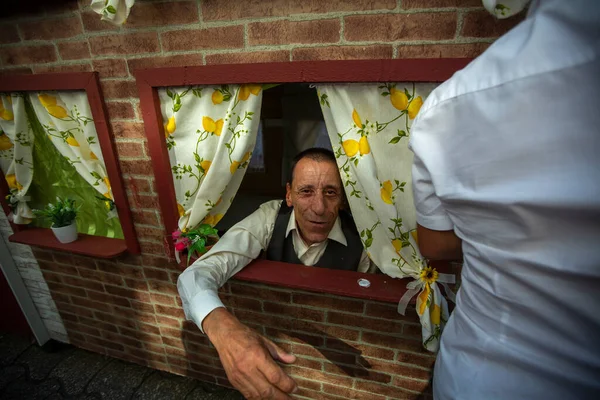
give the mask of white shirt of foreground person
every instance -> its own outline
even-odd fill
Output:
[[[462,241],[464,264],[456,307],[444,331],[434,373],[434,399],[439,400],[541,399],[545,400],[600,399],[600,185],[600,2],[593,0],[547,0],[532,3],[527,19],[493,44],[487,51],[433,92],[427,100],[412,128],[410,143],[414,153],[413,182],[418,224],[433,230],[453,230]]]
[[[268,248],[273,231],[275,221],[281,205],[282,200],[274,200],[262,204],[259,209],[231,228],[217,243],[211,250],[201,257],[183,272],[178,279],[178,289],[181,297],[186,318],[192,320],[202,329],[202,322],[207,315],[216,308],[224,306],[218,296],[217,291],[225,282],[259,256],[262,251]],[[295,217],[292,211],[286,231],[286,235],[293,234],[292,239],[295,251],[300,261],[305,265],[311,266],[317,263],[326,250],[327,241],[307,246],[302,239],[297,231]],[[339,216],[328,236],[328,240],[334,240],[346,246],[347,242],[342,230]],[[364,250],[359,263],[358,272],[373,272],[375,266],[371,267],[369,259]]]

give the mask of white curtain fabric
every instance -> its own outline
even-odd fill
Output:
[[[373,262],[386,274],[395,278],[410,277],[414,279],[407,287],[407,293],[400,302],[399,312],[403,313],[410,298],[417,294],[417,311],[421,320],[424,346],[431,351],[437,351],[442,328],[449,315],[446,301],[439,290],[438,283],[453,282],[452,277],[432,270],[422,258],[417,245],[416,228],[416,214],[411,187],[411,169],[413,156],[408,147],[411,125],[426,97],[434,88],[435,84],[398,83],[394,84],[368,84],[318,85],[317,92],[351,210],[365,249]]]
[[[192,229],[201,223],[216,225],[228,209],[241,183],[248,166],[256,142],[262,98],[262,89],[260,85],[222,85],[184,88],[163,88],[158,91],[161,105],[165,136],[171,163],[180,218],[179,225],[180,230]]]
[[[125,23],[129,15],[131,9],[135,2],[135,0],[91,0],[91,6],[92,10],[101,15],[101,20],[110,22],[115,25],[121,25]]]
[[[85,91],[69,91],[67,92],[38,92],[30,93],[29,97],[38,120],[43,127],[49,139],[55,147],[87,182],[91,184],[101,196],[113,201],[111,186],[106,170],[88,100]]]
[[[28,224],[35,217],[27,204],[27,194],[33,178],[33,160],[32,153],[34,136],[27,118],[23,95],[18,93],[2,94],[0,98],[0,166],[8,184],[11,193],[7,199],[12,209],[9,219],[16,224]]]

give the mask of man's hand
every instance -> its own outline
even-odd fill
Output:
[[[291,399],[287,394],[296,391],[296,383],[273,360],[277,360],[288,364],[295,362],[295,356],[287,353],[274,343],[243,324],[232,315],[225,308],[216,308],[204,320],[202,324],[204,330],[217,350],[230,382],[235,387],[249,400],[269,399],[280,400]]]

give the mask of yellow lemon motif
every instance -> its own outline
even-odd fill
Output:
[[[406,109],[408,105],[408,98],[404,91],[398,90],[396,88],[392,88],[390,92],[390,99],[392,104],[397,110],[402,111]]]
[[[176,129],[176,124],[175,117],[173,116],[171,116],[165,126],[165,135],[166,137],[174,133]]]
[[[427,300],[429,296],[430,292],[430,289],[429,284],[426,284],[423,290],[418,296],[418,307],[419,307],[418,311],[419,315],[423,315],[425,311],[427,304]]]
[[[107,192],[102,195],[107,198],[112,200],[113,199],[110,193],[111,192]]]
[[[112,189],[111,188],[111,185],[109,180],[108,177],[104,177],[106,178],[103,178],[103,181],[108,190]]]
[[[93,151],[90,154],[90,159],[94,160],[98,160],[98,158]]]
[[[250,150],[249,152],[246,152],[243,157],[241,161],[240,160],[240,164],[242,164],[249,160],[251,154]]]
[[[392,195],[393,187],[390,180],[383,182],[382,187],[380,192],[382,201],[383,201],[388,204],[393,204]]]
[[[343,141],[342,146],[346,155],[349,157],[352,157],[356,155],[359,150],[359,144],[356,140],[350,139]]]
[[[410,233],[414,240],[417,245],[418,245],[418,234],[416,229],[410,232]]]
[[[205,131],[214,133],[216,130],[216,125],[215,121],[211,118],[206,116],[204,116],[202,120],[203,127]]]
[[[7,150],[13,147],[13,143],[10,140],[7,135],[3,134],[1,134],[0,137],[0,150]]]
[[[216,104],[221,104],[224,98],[224,97],[221,91],[215,89],[211,97],[213,104],[218,105]]]
[[[247,86],[249,86],[250,93],[257,96],[262,88],[261,85],[255,84],[251,84]]]
[[[5,176],[5,178],[10,189],[16,189],[18,188],[15,174],[9,174]]]
[[[239,167],[241,163],[238,161],[233,161],[230,167],[230,170],[231,174],[234,174]]]
[[[439,306],[436,304],[434,304],[432,309],[431,310],[430,315],[432,324],[439,325],[440,323],[441,310]]]
[[[214,225],[217,225],[221,219],[222,219],[224,215],[222,214],[216,214],[214,217]]]
[[[238,99],[242,101],[244,101],[248,99],[251,93],[248,85],[242,85],[240,88],[238,95]]]
[[[68,116],[66,111],[63,107],[56,105],[52,106],[45,107],[47,108],[48,113],[56,118],[61,119],[65,118]]]
[[[359,151],[361,155],[369,154],[370,152],[370,146],[368,142],[367,137],[361,137],[359,141]]]
[[[392,244],[396,252],[399,253],[402,248],[402,241],[399,239],[394,239],[393,241],[392,239]]]
[[[354,109],[352,114],[352,118],[355,125],[360,128],[362,127],[362,122],[358,113],[356,110],[357,109]]]
[[[222,202],[222,197],[220,197],[217,202],[216,202],[214,206],[216,207],[217,206]]]
[[[3,108],[0,112],[0,118],[4,119],[2,120],[10,121],[14,120],[14,115],[12,111],[4,109]]]
[[[216,136],[220,136],[221,135],[224,124],[224,120],[222,119],[220,119],[216,121],[215,126],[215,130],[214,132]]]
[[[204,171],[205,174],[207,174],[212,163],[211,161],[207,160],[200,162],[200,165]]]
[[[414,119],[417,115],[420,110],[423,103],[422,97],[420,96],[419,96],[414,99],[413,99],[408,107],[408,115],[410,119]]]
[[[177,203],[177,208],[179,216],[181,217],[185,214],[185,210],[183,206],[181,204]]]
[[[38,98],[43,106],[45,107],[54,106],[58,103],[56,97],[50,95],[44,94],[40,94],[39,93]]]
[[[79,147],[80,146],[77,140],[72,137],[68,137],[66,141],[66,143],[70,145],[71,146],[75,147]]]

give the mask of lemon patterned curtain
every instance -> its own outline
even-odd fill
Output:
[[[403,313],[410,298],[417,294],[417,311],[421,320],[424,346],[431,351],[437,350],[442,329],[449,315],[446,301],[439,290],[438,283],[453,280],[450,276],[438,273],[427,266],[418,249],[416,231],[416,215],[411,186],[411,171],[413,156],[408,147],[411,125],[426,97],[434,88],[435,84],[396,83],[386,84],[318,85],[317,92],[351,210],[365,249],[373,262],[386,274],[395,278],[414,278],[407,287],[407,293],[400,303],[398,312]]]
[[[115,25],[121,25],[125,23],[129,15],[131,7],[135,4],[135,0],[91,0],[91,6],[92,10],[101,15],[101,20],[109,22]]]
[[[35,113],[48,138],[59,152],[75,169],[82,178],[87,182],[103,197],[110,203],[113,199],[110,182],[108,178],[88,100],[85,91],[70,91],[68,92],[42,92],[30,93],[29,97]]]
[[[158,91],[164,124],[165,139],[168,147],[180,217],[179,229],[192,229],[202,222],[215,226],[228,209],[242,181],[251,157],[256,141],[262,97],[262,87],[258,85],[223,85],[217,86],[163,88]]]
[[[33,178],[33,159],[32,155],[33,135],[27,117],[23,95],[18,93],[2,94],[0,98],[0,166],[9,186],[10,194],[7,199],[11,209],[9,220],[16,224],[29,224],[34,216],[27,204],[28,197],[26,195]]]

